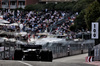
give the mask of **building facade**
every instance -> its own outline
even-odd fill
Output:
[[[38,0],[41,2],[64,2],[73,1],[77,1],[75,0]]]
[[[38,3],[46,3],[46,4],[50,2],[56,3],[59,2],[63,2],[74,1],[78,1],[76,0],[0,0],[0,8],[9,9],[23,8],[25,8],[25,6]]]
[[[78,1],[76,0],[39,0],[39,2],[43,2],[47,3],[54,2],[52,3],[63,2],[74,1]]]
[[[0,8],[2,8],[2,5],[1,7],[2,3],[2,0],[0,0]]]
[[[0,8],[9,9],[21,8],[25,8],[26,4],[27,5],[35,4],[39,2],[39,0],[0,0]]]

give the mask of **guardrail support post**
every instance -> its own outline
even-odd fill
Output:
[[[5,48],[6,44],[5,43],[5,39],[4,42],[4,60],[5,58]]]

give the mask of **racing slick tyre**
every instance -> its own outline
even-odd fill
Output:
[[[22,60],[23,55],[23,51],[21,50],[15,50],[14,55],[14,60]]]
[[[41,61],[45,61],[52,62],[52,51],[47,51],[49,50],[45,51],[41,51],[40,56],[41,54]]]

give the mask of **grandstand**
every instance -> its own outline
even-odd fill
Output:
[[[16,15],[14,11],[4,12],[1,11],[3,15],[3,19],[9,22],[11,24],[7,25],[8,24],[0,24],[1,25],[0,28],[0,29],[8,32],[9,31],[25,32],[32,34],[41,33],[45,32],[45,31],[50,33],[53,34],[62,35],[70,33],[69,34],[71,35],[67,35],[71,37],[72,36],[71,33],[72,33],[69,29],[72,24],[74,24],[74,21],[76,17],[78,14],[69,15],[71,14],[64,11],[62,11],[50,10],[46,9],[42,11],[32,11],[28,12],[28,11],[23,12],[21,11],[17,11],[17,13]]]

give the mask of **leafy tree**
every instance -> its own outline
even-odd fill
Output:
[[[26,11],[30,11],[34,10],[33,5],[27,5],[25,8]]]
[[[71,2],[67,2],[63,3],[64,2],[56,4],[55,7],[56,10],[63,10],[68,11],[72,11],[72,9],[76,2],[75,1]]]
[[[74,6],[76,3],[74,0],[73,2],[69,2],[64,5],[65,7],[63,8],[67,11],[71,11],[71,13]]]
[[[76,4],[75,4],[73,8],[73,12],[81,12],[81,10],[86,9],[84,8],[88,7],[88,5],[94,1],[96,0],[78,0]]]
[[[76,25],[71,25],[70,28],[71,31],[75,31],[76,29]]]
[[[42,4],[34,4],[33,7],[34,10],[43,10],[44,9],[44,5]]]
[[[98,17],[96,21],[96,22],[100,22],[100,17]]]
[[[45,4],[44,7],[45,8],[46,8],[51,10],[56,9],[54,8],[56,4],[54,3],[47,3],[49,4]]]
[[[64,10],[64,3],[59,3],[55,5],[55,9],[58,10]]]
[[[85,18],[84,20],[85,10],[82,10],[78,16],[76,18],[74,22],[74,24],[76,27],[76,29],[83,29],[81,28],[85,29],[87,28],[86,25]]]
[[[91,27],[91,22],[95,22],[100,16],[99,13],[100,15],[100,3],[99,3],[96,1],[91,4],[90,5],[87,9],[86,7],[85,14],[85,19],[88,29],[92,28]]]

